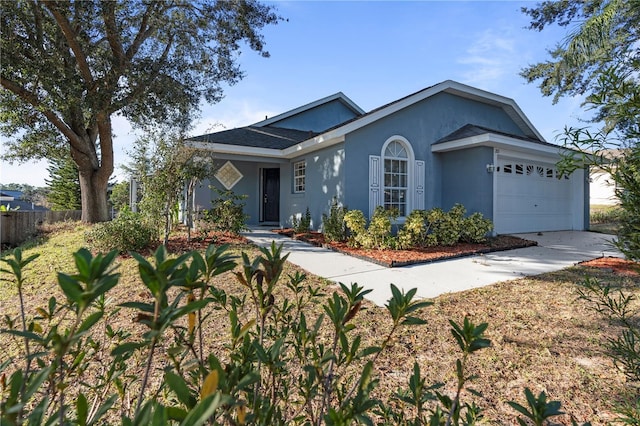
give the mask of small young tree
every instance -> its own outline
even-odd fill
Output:
[[[182,133],[164,128],[156,128],[149,131],[145,136],[138,138],[132,154],[134,161],[128,169],[134,178],[138,180],[142,188],[142,198],[138,205],[141,212],[148,221],[155,226],[163,229],[164,239],[164,244],[166,244],[173,225],[176,221],[179,209],[178,204],[184,194],[185,187],[192,192],[198,179],[203,177],[207,174],[208,168],[206,161],[197,161],[197,151],[185,147]]]

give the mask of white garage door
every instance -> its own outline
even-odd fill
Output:
[[[572,201],[572,179],[579,178],[575,174],[570,176],[560,176],[555,164],[527,160],[498,157],[498,166],[496,170],[496,205],[494,219],[495,230],[497,234],[528,232],[565,230],[572,229],[573,220]]]

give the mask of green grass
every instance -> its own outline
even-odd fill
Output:
[[[621,214],[621,210],[619,206],[605,205],[590,205],[590,231],[616,235],[620,226]]]
[[[25,274],[26,278],[25,285],[25,296],[38,293],[50,292],[57,288],[56,279],[57,272],[73,272],[75,267],[71,254],[83,247],[84,235],[88,227],[78,222],[63,222],[48,226],[36,237],[26,242],[20,246],[24,258],[39,253],[39,257],[28,266]],[[6,281],[10,278],[4,273],[0,273],[0,302],[17,295],[17,289],[12,281]],[[11,250],[2,251],[1,259],[11,254]],[[2,262],[3,269],[7,266]]]

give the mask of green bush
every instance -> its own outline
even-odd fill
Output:
[[[347,240],[347,228],[344,220],[345,216],[348,211],[347,207],[339,205],[337,199],[334,197],[330,208],[329,215],[322,213],[323,232],[325,239],[330,242],[341,242]]]
[[[351,233],[350,244],[356,247],[383,249],[392,249],[396,248],[396,242],[391,233],[392,229],[392,222],[396,220],[399,213],[397,209],[386,209],[382,206],[378,206],[375,210],[368,227],[366,225],[367,223],[363,213],[358,210],[353,210],[346,213],[344,220],[349,231]]]
[[[407,217],[404,224],[395,238],[392,234],[392,224],[397,218],[398,214],[397,209],[385,210],[382,206],[378,206],[367,229],[365,215],[359,210],[350,211],[346,214],[344,220],[351,235],[350,243],[357,247],[387,249],[407,249],[440,245],[445,246],[454,245],[461,241],[465,242],[478,243],[485,241],[487,234],[494,228],[491,220],[485,218],[479,213],[475,213],[465,218],[466,209],[460,204],[455,204],[450,211],[446,212],[439,208],[435,208],[428,210],[414,210]]]
[[[362,235],[366,233],[366,228],[367,222],[363,212],[359,210],[350,210],[345,214],[344,219],[349,235],[348,241],[349,245],[354,246],[358,246],[361,244],[357,241],[362,238]]]
[[[112,250],[116,250],[121,253],[140,250],[148,246],[153,241],[158,239],[157,228],[146,223],[143,217],[140,213],[134,213],[127,209],[123,209],[113,221],[95,224],[85,235],[85,241],[92,250],[100,252],[108,252]]]
[[[217,193],[218,197],[212,200],[212,208],[208,210],[204,210],[198,224],[200,231],[207,235],[213,232],[229,232],[237,234],[248,229],[246,223],[248,216],[244,212],[244,206],[247,204],[243,202],[247,197],[247,195],[239,195],[230,190],[222,190],[213,186],[210,188]]]
[[[477,211],[463,220],[461,236],[461,241],[471,243],[481,243],[485,242],[487,238],[487,234],[493,230],[493,222],[489,219],[484,218],[482,214]]]
[[[427,215],[427,220],[430,224],[431,231],[434,239],[437,245],[450,246],[454,245],[460,241],[466,210],[461,204],[456,204],[447,213],[438,208],[430,210]]]
[[[299,233],[308,233],[311,229],[311,223],[312,221],[310,212],[308,206],[306,209],[305,215],[299,218],[296,214],[292,218],[292,225],[294,232]]]

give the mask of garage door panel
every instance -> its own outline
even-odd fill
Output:
[[[571,179],[558,178],[558,173],[553,164],[507,158],[499,158],[496,173],[497,184],[496,209],[494,220],[495,228],[497,233],[509,233],[543,231],[572,229]]]

